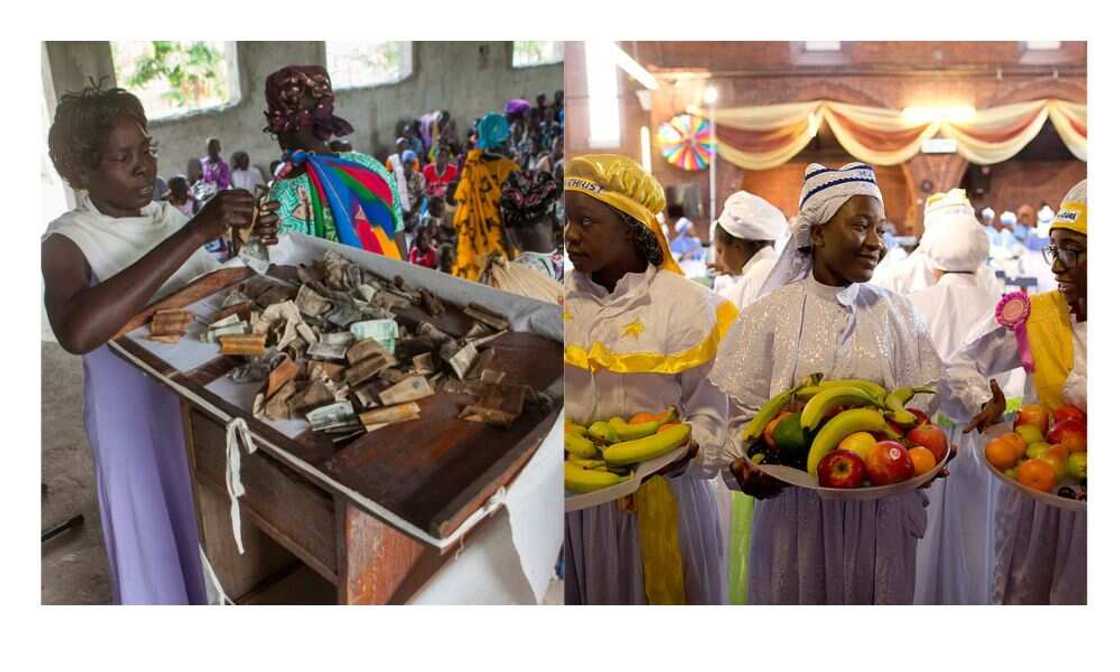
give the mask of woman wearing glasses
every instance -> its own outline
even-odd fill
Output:
[[[1027,393],[1050,411],[1066,403],[1086,410],[1087,314],[1087,184],[1084,179],[1068,192],[1050,227],[1050,246],[1043,251],[1060,289],[1032,296],[1026,326],[1027,339],[1034,366]],[[996,508],[993,601],[997,603],[1032,604],[1084,604],[1086,600],[1086,514],[1048,506],[1008,488],[1002,488]],[[997,324],[994,314],[979,334],[951,357],[942,396],[942,410],[959,422],[972,417],[964,431],[981,430],[1000,421],[1005,411],[1003,393],[989,377],[1024,365],[1014,330]]]

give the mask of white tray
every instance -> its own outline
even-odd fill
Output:
[[[679,459],[688,452],[688,443],[666,454],[654,459],[639,463],[631,477],[619,484],[587,493],[575,494],[566,493],[565,504],[565,512],[570,512],[588,508],[620,499],[637,491],[645,477],[661,469]]]
[[[1007,486],[1014,488],[1026,495],[1046,505],[1069,511],[1087,511],[1087,500],[1071,499],[1029,488],[1006,476],[989,462],[981,446],[980,459],[988,469],[992,473]],[[1011,424],[1005,422],[988,428],[982,433],[984,445],[990,440],[1014,430]]]
[[[888,485],[853,488],[830,488],[820,486],[814,477],[807,472],[789,466],[764,464],[753,465],[768,475],[794,486],[815,491],[824,500],[862,501],[873,500],[898,495],[918,488],[933,479],[945,466],[949,459],[951,450],[935,467],[920,475],[904,481]]]

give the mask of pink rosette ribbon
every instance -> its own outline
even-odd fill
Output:
[[[995,312],[996,320],[1000,325],[1012,330],[1016,336],[1021,361],[1024,369],[1029,373],[1034,373],[1035,365],[1026,332],[1026,324],[1031,311],[1029,295],[1022,291],[1017,291],[1003,295],[996,307]]]

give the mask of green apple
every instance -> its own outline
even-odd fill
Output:
[[[1004,476],[1012,480],[1017,480],[1017,467],[1013,467],[1007,469],[1002,472]]]
[[[1030,424],[1019,425],[1015,430],[1025,441],[1029,445],[1045,442],[1045,436],[1038,426]]]
[[[1041,441],[1029,444],[1027,451],[1028,458],[1033,459],[1041,459],[1052,447],[1052,445]],[[1025,428],[1036,429],[1032,426],[1022,426]]]
[[[1087,479],[1087,453],[1072,453],[1067,460],[1067,469],[1069,474],[1075,478],[1082,480]]]

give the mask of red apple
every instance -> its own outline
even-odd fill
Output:
[[[930,422],[929,417],[925,412],[917,408],[913,407],[907,407],[906,410],[914,415],[918,418],[918,425],[926,424]]]
[[[914,466],[907,450],[903,445],[895,441],[880,441],[871,449],[866,462],[866,466],[869,479],[873,485],[886,485],[903,481],[913,476],[914,472]]]
[[[817,471],[819,482],[822,487],[837,488],[855,488],[860,487],[866,477],[866,468],[863,460],[853,452],[845,450],[834,450],[823,457],[818,464]]]
[[[1049,426],[1049,417],[1044,407],[1040,405],[1035,404],[1022,406],[1018,413],[1014,422],[1014,427],[1017,428],[1022,425],[1027,424],[1033,425],[1037,427],[1045,434]]]
[[[1066,404],[1058,407],[1053,413],[1053,420],[1055,425],[1067,420],[1076,420],[1083,424],[1087,424],[1087,416],[1085,412],[1076,406]]]
[[[766,444],[773,449],[777,447],[776,442],[774,437],[774,433],[778,425],[783,419],[792,414],[788,411],[784,411],[780,413],[768,423],[764,429],[763,438]]]
[[[1087,452],[1087,433],[1086,426],[1078,420],[1067,419],[1054,425],[1047,436],[1047,441],[1052,444],[1064,446],[1070,453]]]
[[[924,423],[910,430],[906,437],[910,442],[927,448],[932,452],[938,463],[943,459],[948,452],[948,442],[944,432],[941,428],[929,423]]]

